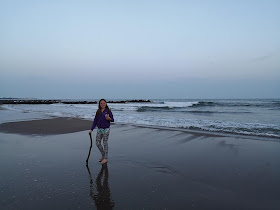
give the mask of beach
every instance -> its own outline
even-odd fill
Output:
[[[88,167],[86,167],[86,160],[89,150],[90,142],[88,131],[92,125],[92,121],[66,117],[60,118],[53,118],[8,122],[0,124],[1,201],[0,209],[60,209],[280,209],[280,141],[276,139],[195,131],[181,129],[134,125],[118,123],[111,125],[108,163],[103,166],[98,162],[100,154],[95,144],[96,129],[93,133],[93,146],[90,157]]]

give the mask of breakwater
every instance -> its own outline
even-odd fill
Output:
[[[55,104],[59,103],[66,104],[96,104],[99,102],[95,101],[86,101],[80,100],[82,101],[70,100],[47,100],[29,99],[0,99],[0,104]],[[106,102],[108,103],[124,103],[122,104],[129,103],[148,103],[152,101],[148,100],[145,100],[139,99],[141,100],[124,100],[118,101],[120,100],[112,101],[114,100],[108,101]]]

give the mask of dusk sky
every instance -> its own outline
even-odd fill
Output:
[[[239,98],[280,98],[280,0],[234,0],[230,1],[206,0],[143,0],[139,1],[123,0],[75,0],[0,0],[0,97],[27,97],[47,99],[58,98],[91,99],[105,98],[110,99],[148,99]]]

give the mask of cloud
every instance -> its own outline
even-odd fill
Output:
[[[280,49],[278,49],[275,51],[262,56],[257,57],[251,60],[254,62],[263,61],[264,61],[275,57],[279,55],[280,55]]]

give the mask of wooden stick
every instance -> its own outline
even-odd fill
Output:
[[[89,134],[90,138],[90,144],[91,142],[88,155],[86,162],[86,165],[88,165],[88,161],[91,153],[92,145],[92,138],[91,133]]]

